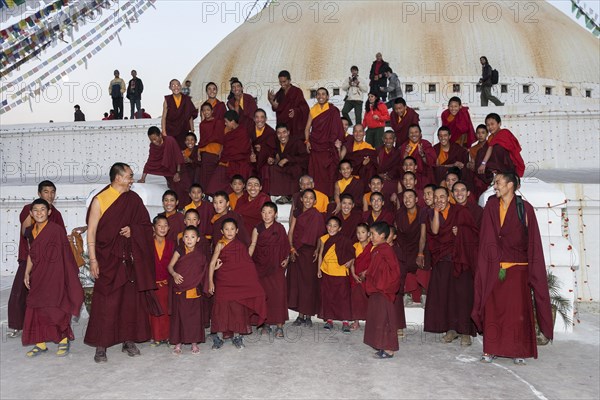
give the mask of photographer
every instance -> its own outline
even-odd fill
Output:
[[[353,125],[362,121],[363,95],[368,91],[368,87],[365,81],[358,77],[358,73],[359,71],[357,66],[351,66],[351,76],[343,83],[341,89],[347,92],[342,111],[342,115],[350,121],[350,125]],[[353,124],[349,114],[349,112],[354,108],[355,119]]]

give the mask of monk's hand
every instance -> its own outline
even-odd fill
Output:
[[[334,143],[334,145],[338,150],[341,149],[342,145],[342,143],[338,138]]]
[[[360,284],[362,282],[360,277],[353,273],[352,276],[355,281]]]
[[[208,290],[209,294],[213,295],[215,291],[215,286],[213,281],[210,281],[209,284],[209,288]]]
[[[270,165],[274,165],[275,161],[276,160],[272,157],[269,157],[267,160],[267,164]]]
[[[165,137],[167,136],[167,133],[165,128],[162,132],[162,136]]]
[[[422,145],[420,142],[418,145],[418,151],[421,157],[425,157],[425,154],[423,150]]]
[[[145,183],[145,178],[140,178],[138,181],[138,183]]]
[[[365,165],[366,165],[370,162],[370,158],[369,156],[365,156],[363,159],[363,160],[362,164]]]
[[[24,277],[24,283],[27,289],[30,289],[30,276],[27,272]]]
[[[474,170],[474,162],[470,161],[467,164],[467,168],[471,170]]]
[[[306,143],[307,154],[308,153],[312,152],[311,151],[311,145],[309,141],[304,142]]]
[[[341,204],[337,204],[336,207],[332,213],[332,215],[336,215],[340,212],[341,208]]]
[[[286,268],[287,268],[289,261],[289,257],[288,257],[282,261],[280,265],[281,265],[281,267],[285,269]]]
[[[177,172],[173,177],[173,181],[175,182],[179,182],[181,179],[180,172]]]
[[[368,271],[364,271],[360,273],[359,276],[361,282],[365,281],[366,273]]]
[[[390,201],[394,204],[398,203],[397,202],[397,195],[398,194],[394,193],[390,196]]]
[[[250,162],[252,163],[256,163],[256,155],[255,153],[251,153],[250,158]]]
[[[183,283],[183,277],[179,274],[175,272],[172,276],[173,276],[174,282],[179,285],[182,283]]]
[[[123,227],[120,231],[120,235],[125,236],[123,237],[130,238],[131,236],[131,230],[129,226],[125,226],[127,227]]]
[[[454,165],[460,169],[462,169],[464,167],[464,163],[463,163],[459,161],[455,162]]]
[[[478,174],[484,174],[485,172],[485,168],[486,168],[485,164],[481,164],[478,168],[477,170]]]
[[[452,228],[452,232],[456,237],[458,232],[458,228],[457,226],[453,226]]]
[[[319,279],[322,278],[322,271],[319,269],[317,272],[317,276]]]
[[[313,255],[313,260],[311,261],[316,262],[318,258],[318,252],[316,249]]]
[[[254,148],[256,152],[260,152],[261,150],[261,146],[260,144],[256,144],[254,147]]]
[[[295,111],[292,109],[290,109],[289,112],[288,116],[290,117],[288,118],[294,118],[295,114]]]
[[[424,268],[424,255],[417,255],[416,262],[417,266],[420,268]]]
[[[216,261],[215,268],[213,269],[218,270],[222,265],[223,264],[221,259],[217,259]]]
[[[271,89],[269,90],[268,91],[268,98],[269,102],[273,103],[277,103],[275,101],[275,92]],[[275,104],[272,105],[275,107]]]
[[[99,275],[99,265],[97,260],[90,260],[90,272],[92,276],[94,279],[98,279]]]
[[[290,254],[290,258],[292,262],[295,262],[298,255],[297,250],[293,247],[291,247]]]
[[[202,161],[202,159],[200,151],[198,151],[197,159],[198,161]]]

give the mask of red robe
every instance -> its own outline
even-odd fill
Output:
[[[242,218],[247,232],[251,233],[253,230],[262,220],[261,210],[264,203],[271,200],[270,196],[260,191],[256,198],[249,202],[249,197],[247,192],[246,192],[238,199],[235,210]]]
[[[216,119],[220,119],[220,120],[224,119],[224,115],[227,110],[225,103],[217,99],[215,99],[215,104],[212,109],[212,116]],[[206,102],[210,102],[207,98]]]
[[[22,339],[23,345],[30,345],[42,342],[58,342],[65,338],[74,339],[74,335],[70,325],[71,316],[79,316],[81,306],[83,302],[83,292],[78,275],[79,271],[64,230],[64,226],[49,221],[34,240],[29,227],[26,234],[30,235],[31,243],[29,255],[33,263],[30,275],[30,289],[27,297]]]
[[[478,229],[481,227],[481,222],[483,214],[483,208],[481,207],[476,203],[474,201],[468,200],[465,206],[470,213],[473,218],[475,225]]]
[[[204,199],[196,209],[199,214],[199,223],[198,228],[201,235],[207,235],[211,233],[211,220],[215,214],[214,208],[212,204]]]
[[[139,196],[135,192],[129,191],[121,194],[118,198],[102,215],[99,221],[96,234],[96,256],[100,270],[99,278],[95,282],[92,300],[93,305],[84,341],[87,345],[107,347],[127,341],[142,342],[149,340],[151,334],[148,314],[161,315],[163,311],[155,295],[156,287],[154,257],[150,249],[154,248],[152,226],[148,212]],[[131,238],[126,238],[118,233],[125,225],[131,228]]]
[[[225,133],[224,144],[219,164],[209,181],[207,189],[207,193],[214,193],[218,191],[227,191],[232,177],[237,174],[241,175],[245,180],[250,176],[252,169],[250,161],[250,140],[247,133],[247,127],[241,123],[237,128]]]
[[[329,109],[316,117],[312,122],[310,137],[311,150],[309,157],[308,173],[314,180],[314,188],[322,192],[330,197],[333,196],[334,186],[336,175],[338,170],[339,156],[337,149],[334,144],[336,140],[343,141],[345,135],[341,121],[339,109],[332,104],[329,104]]]
[[[241,105],[238,112],[239,116],[239,123],[244,124],[251,125],[253,122],[254,114],[258,107],[255,98],[247,93],[243,93],[243,108]],[[227,106],[229,110],[235,110],[235,97],[231,97],[227,102]]]
[[[519,219],[516,207],[516,199],[513,199],[507,210],[504,224],[500,227],[499,208],[499,199],[493,196],[488,199],[482,220],[477,270],[475,276],[475,296],[472,317],[479,330],[484,332],[483,351],[489,354],[514,358],[537,357],[534,311],[531,290],[535,301],[535,311],[540,329],[548,339],[553,339],[553,323],[544,257],[540,233],[534,209],[528,202],[524,201],[527,228]],[[506,270],[505,281],[500,281],[498,275],[501,262],[528,263],[524,266],[514,266]]]
[[[505,165],[506,169],[499,169],[500,165],[496,167],[498,171],[502,172],[507,171],[514,171],[519,177],[523,177],[525,170],[525,165],[521,155],[521,147],[517,138],[507,129],[501,129],[492,137],[488,139],[488,146],[494,146],[493,152],[496,152],[497,148],[501,147],[508,152],[514,168],[510,169],[510,165]],[[491,170],[494,164],[488,165],[485,166]]]
[[[363,197],[365,192],[363,182],[352,175],[351,182],[345,187],[343,191],[340,191],[340,196],[346,194],[351,195],[354,201],[356,209],[362,209],[363,201]],[[328,213],[331,213],[336,207],[336,203],[330,203],[328,206]]]
[[[267,165],[267,161],[270,156],[272,156],[275,151],[275,147],[277,143],[277,137],[274,129],[266,123],[263,132],[260,137],[257,138],[255,124],[250,124],[249,127],[248,133],[251,143],[252,148],[256,156],[256,161],[253,165],[254,174],[263,180],[262,174],[263,168]],[[268,184],[265,188],[265,182],[262,183],[263,189],[267,194],[269,189]],[[260,146],[260,151],[255,150],[257,145]]]
[[[373,214],[371,210],[363,212],[362,222],[366,223],[370,226],[376,222],[385,222],[390,225],[394,225],[394,212],[384,208],[376,219],[373,218]]]
[[[348,216],[344,216],[341,211],[336,215],[340,220],[342,224],[340,234],[344,236],[353,241],[356,240],[356,226],[362,222],[362,211],[355,206],[351,211]],[[326,220],[332,215],[328,214],[326,217]]]
[[[175,242],[166,238],[162,255],[160,259],[155,245],[154,249],[155,269],[157,288],[156,295],[161,306],[165,310],[169,310],[169,286],[168,282],[170,275],[168,272],[168,267],[175,250]],[[169,331],[170,321],[169,314],[166,313],[158,317],[150,315],[151,336],[154,341],[161,341],[169,339]]]
[[[265,322],[267,315],[266,297],[265,292],[260,284],[255,265],[248,253],[247,246],[235,238],[223,247],[219,256],[223,264],[214,274],[214,282],[215,286],[214,301],[211,321],[213,332],[251,333],[250,325],[260,325]]]
[[[143,169],[143,173],[153,175],[161,176],[165,177],[169,189],[176,191],[178,195],[179,199],[187,198],[190,182],[185,182],[183,179],[178,182],[173,182],[173,177],[177,172],[178,166],[184,164],[183,155],[174,138],[168,136],[163,138],[163,144],[159,146],[150,143],[149,148],[149,155]]]
[[[322,271],[321,286],[321,308],[319,316],[325,320],[331,319],[334,320],[349,321],[352,317],[351,300],[350,283],[347,276],[331,276]],[[348,238],[339,234],[337,234],[328,238],[323,245],[323,255],[327,254],[331,247],[335,245],[335,254],[339,265],[343,265],[355,258],[355,250],[353,246],[353,242]]]
[[[437,155],[430,142],[426,140],[422,139],[420,141],[425,157],[421,157],[417,147],[412,154],[408,154],[417,160],[417,173],[418,185],[421,189],[426,185],[434,181],[434,177],[432,168],[436,165]],[[403,160],[407,154],[406,150],[408,146],[409,141],[405,141],[400,147],[401,156]]]
[[[451,142],[455,143],[466,133],[466,140],[464,147],[468,149],[476,140],[475,132],[474,129],[469,112],[469,108],[465,106],[462,106],[456,116],[452,116],[449,110],[447,109],[443,111],[441,117],[442,121],[442,125],[447,126],[450,130],[451,135],[450,140]]]
[[[345,159],[350,160],[353,170],[352,174],[358,176],[363,186],[362,188],[363,193],[368,190],[368,184],[371,178],[372,177],[377,174],[377,158],[378,152],[373,149],[353,150],[355,142],[352,136],[350,134],[346,139],[345,146],[347,150],[345,157]],[[367,165],[363,165],[364,157],[368,157],[370,161]],[[362,206],[362,199],[361,204]]]
[[[7,309],[8,317],[8,328],[22,331],[24,321],[26,306],[26,301],[28,290],[24,284],[24,277],[27,258],[29,254],[29,246],[27,240],[24,235],[19,235],[18,266],[13,282],[9,297]],[[62,227],[66,238],[65,224],[59,210],[51,205],[51,212],[48,217],[49,222],[53,222]],[[23,207],[19,217],[20,224],[19,229],[25,220],[30,218],[31,204],[28,204]]]
[[[246,226],[243,219],[237,212],[233,211],[229,211],[215,220],[213,220],[217,217],[216,213],[211,219],[212,227],[212,239],[213,247],[224,237],[221,231],[222,227],[222,223],[227,219],[231,218],[237,221],[238,226],[238,230],[237,239],[243,243],[248,247],[251,242],[251,238],[249,233],[244,226]]]
[[[377,173],[383,180],[384,185],[383,190],[384,194],[389,197],[391,194],[396,193],[398,181],[401,175],[402,169],[402,163],[403,159],[402,154],[399,149],[395,148],[388,153],[385,150],[384,146],[377,147]]]
[[[263,187],[266,183],[269,188],[269,194],[276,196],[278,195],[291,196],[297,191],[298,187],[299,178],[306,173],[308,165],[308,155],[305,144],[301,141],[289,141],[282,150],[280,141],[276,140],[276,149],[271,156],[277,160],[276,156],[280,160],[287,159],[288,161],[282,168],[276,163],[271,166],[265,166],[262,173],[263,181]]]
[[[258,237],[252,258],[255,264],[259,280],[266,294],[267,311],[266,324],[281,324],[288,320],[287,291],[285,273],[286,269],[281,267],[281,263],[289,256],[290,250],[290,246],[285,229],[280,223],[275,222],[267,229],[263,223],[258,224],[257,229]]]
[[[183,282],[178,285],[170,278],[170,299],[169,303],[170,323],[170,335],[169,340],[171,344],[188,343],[197,343],[205,341],[205,322],[206,316],[203,316],[202,297],[192,298],[186,298],[186,291],[190,290],[195,288],[198,295],[203,296],[202,292],[208,292],[208,267],[206,255],[197,247],[191,252],[185,255],[185,247],[181,245],[178,251],[181,255],[174,267],[174,270],[183,277]]]
[[[304,97],[302,90],[295,86],[291,85],[286,94],[282,88],[276,93],[275,98],[278,104],[277,108],[271,108],[276,114],[276,119],[277,123],[284,123],[287,125],[292,141],[298,141],[303,142],[304,138],[304,133],[309,113],[309,107]],[[290,110],[294,110],[294,118],[289,117]]]
[[[478,237],[478,231],[470,214],[463,206],[451,206],[446,221],[440,214],[440,227],[437,235],[433,235],[431,231],[431,219],[433,215],[433,210],[428,210],[427,227],[427,240],[431,256],[432,273],[427,295],[424,324],[424,330],[428,332],[440,333],[454,330],[460,334],[475,336],[476,332],[470,315],[473,304],[473,274],[475,269]],[[454,225],[459,228],[456,236],[451,232]]]
[[[359,284],[351,275],[349,276],[351,288],[351,297],[352,319],[355,320],[366,320],[367,316],[368,302],[368,298],[366,294],[365,285],[364,281]],[[369,240],[369,242],[360,255],[355,258],[354,267],[355,273],[358,277],[363,272],[367,270],[370,264],[371,260],[372,243]]]
[[[305,315],[314,315],[319,312],[320,304],[320,297],[319,282],[317,276],[317,268],[316,261],[313,261],[313,255],[316,249],[317,242],[325,231],[325,223],[323,215],[313,207],[307,211],[303,211],[297,216],[295,228],[292,239],[292,243],[298,254],[295,262],[291,262],[286,275],[288,291],[288,307],[293,310]]]
[[[400,268],[394,251],[386,242],[373,248],[371,255],[371,262],[366,273],[365,287],[369,300],[364,337],[364,343],[376,349],[395,350],[399,349],[397,333],[398,326],[394,302],[396,295],[400,288]]]
[[[396,142],[395,144],[396,148],[399,148],[401,144],[408,140],[408,129],[410,125],[415,124],[419,124],[420,118],[418,113],[413,109],[409,107],[406,107],[406,114],[400,119],[398,115],[393,109],[390,113],[390,124],[396,135]]]
[[[169,230],[167,234],[166,239],[176,244],[178,240],[178,234],[182,232],[185,229],[184,216],[181,212],[176,212],[171,215],[167,217],[168,222],[169,226]],[[166,216],[166,212],[160,214]]]
[[[198,148],[201,149],[212,143],[216,143],[223,145],[225,137],[224,134],[225,127],[223,119],[214,118],[210,120],[204,120],[200,123],[199,130],[200,135],[199,139]],[[201,158],[199,176],[199,182],[205,190],[207,190],[210,179],[218,165],[220,157],[219,155],[203,151],[201,153]]]
[[[461,169],[461,180],[465,181],[470,180],[466,175],[470,172],[466,167],[469,160],[469,153],[465,148],[455,143],[450,142],[450,147],[448,151],[448,159],[441,165],[449,165],[453,164],[457,161],[463,163],[465,167]],[[433,148],[436,154],[436,162],[433,167],[435,183],[438,185],[445,179],[448,169],[448,167],[437,166],[437,160],[442,150],[440,142],[433,146]],[[469,186],[469,191],[471,188],[469,184]]]
[[[187,148],[182,151],[182,156],[184,156],[184,162],[181,167],[181,171],[180,178],[181,178],[180,185],[184,188],[188,188],[194,183],[199,182],[201,163],[199,159],[199,149],[196,144],[189,152],[189,163],[185,158],[185,154],[188,150]]]
[[[181,150],[185,148],[185,136],[190,130],[190,118],[196,119],[198,115],[198,111],[189,96],[181,94],[181,100],[179,108],[176,105],[173,94],[165,96],[165,100],[167,107],[165,126],[165,130],[164,134],[175,138]]]

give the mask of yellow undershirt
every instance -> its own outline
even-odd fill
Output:
[[[108,188],[98,195],[96,197],[99,203],[100,207],[101,215],[103,215],[106,210],[116,201],[121,194],[115,189],[110,185]]]
[[[344,266],[339,264],[335,250],[335,244],[329,248],[327,252],[323,255],[323,259],[320,267],[322,272],[328,275],[333,276],[348,276],[348,269]],[[322,244],[324,244],[330,236],[328,233],[320,238]]]
[[[316,194],[316,202],[314,207],[321,213],[325,213],[327,211],[327,207],[329,203],[329,198],[323,193],[319,191],[315,190],[314,190]]]
[[[181,104],[182,99],[182,95],[181,94],[179,95],[173,95],[173,97],[176,107],[179,108]]]
[[[265,128],[264,126],[262,129],[258,129],[258,128],[255,130],[256,134],[256,138],[257,138],[261,137],[264,132]]]
[[[33,228],[32,231],[33,238],[36,239],[39,234],[46,226],[48,222],[48,220],[47,220],[41,224],[41,228],[40,226],[38,230],[38,224],[36,223]]]
[[[327,103],[322,106],[318,103],[317,102],[310,110],[310,115],[313,120],[321,114],[325,112],[329,109],[329,103]]]
[[[366,150],[374,150],[374,147],[370,144],[369,143],[364,141],[360,142],[356,142],[355,140],[353,147],[353,152],[356,151],[368,149]]]

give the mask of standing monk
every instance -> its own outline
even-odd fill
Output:
[[[242,124],[251,124],[255,112],[257,108],[257,103],[253,96],[250,95],[243,92],[243,84],[237,79],[231,82],[231,88],[233,96],[228,100],[227,105],[228,109],[235,111],[239,116],[239,122]]]
[[[198,111],[192,102],[191,98],[181,93],[181,83],[176,79],[171,79],[169,87],[173,94],[165,96],[163,104],[163,109],[161,123],[161,128],[163,136],[170,136],[175,137],[182,151],[185,147],[185,134],[190,131],[194,133],[194,120],[198,115]]]
[[[468,107],[462,105],[461,99],[455,96],[450,98],[447,109],[443,111],[441,117],[442,121],[442,125],[447,126],[450,130],[451,136],[450,141],[468,149],[475,140],[475,134]]]
[[[514,358],[514,364],[525,364],[525,358],[537,357],[536,337],[532,296],[535,302],[535,311],[540,329],[546,338],[553,339],[553,325],[545,263],[540,233],[534,210],[530,203],[523,200],[515,194],[520,182],[514,173],[501,173],[495,176],[494,186],[495,196],[490,197],[485,207],[480,236],[481,244],[478,257],[478,266],[475,277],[475,296],[472,317],[480,331],[484,332],[482,361],[490,362],[497,356]]]
[[[248,125],[248,132],[251,142],[251,151],[250,160],[253,165],[254,174],[263,180],[263,170],[267,165],[268,158],[275,152],[276,144],[276,134],[274,129],[266,123],[267,119],[266,112],[260,108],[254,112],[254,124]],[[268,180],[265,188],[265,192],[269,192]]]
[[[491,172],[509,171],[516,173],[517,176],[522,177],[525,171],[525,165],[521,153],[521,147],[518,139],[514,136],[510,130],[501,128],[501,119],[499,115],[495,113],[491,113],[486,116],[485,122],[490,134],[487,140],[487,146],[485,145],[480,149],[475,165],[478,166],[477,172],[481,175]]]
[[[98,363],[107,361],[106,351],[108,347],[123,342],[122,351],[133,357],[141,354],[134,342],[144,342],[149,340],[151,336],[149,314],[161,316],[162,312],[154,292],[156,291],[154,253],[149,250],[154,248],[153,232],[148,212],[139,196],[130,190],[133,181],[133,172],[129,165],[122,163],[115,163],[110,170],[111,183],[93,198],[87,214],[87,239],[91,274],[96,279],[92,300],[93,305],[84,341],[88,345],[96,347],[94,360]]]
[[[401,97],[395,99],[392,111],[390,113],[390,124],[396,136],[396,148],[399,148],[408,138],[408,128],[414,124],[419,124],[420,118],[418,113],[412,108],[407,106],[406,101]]]
[[[437,134],[439,141],[433,148],[437,156],[435,166],[433,167],[435,183],[439,183],[444,179],[449,168],[456,167],[462,171],[463,178],[468,170],[464,168],[468,162],[468,151],[463,147],[455,143],[450,141],[450,131],[448,127],[443,126],[438,129]]]
[[[411,125],[409,128],[409,139],[400,146],[400,150],[403,160],[411,156],[416,162],[416,168],[412,172],[417,174],[418,179],[423,185],[434,181],[432,167],[436,165],[436,154],[430,142],[422,138],[422,132],[419,125]]]
[[[218,165],[223,148],[225,127],[224,118],[225,111],[220,119],[215,116],[215,112],[210,103],[206,102],[201,105],[201,112],[202,120],[199,127],[200,135],[198,145],[200,162],[199,181],[203,188],[208,188],[209,181]]]
[[[256,177],[250,177],[246,183],[246,192],[238,199],[235,210],[243,219],[246,230],[248,233],[253,232],[254,228],[262,221],[262,217],[261,213],[262,207],[266,202],[270,202],[270,196],[263,192],[260,179]]]
[[[309,112],[309,108],[301,89],[291,84],[291,77],[289,71],[283,70],[278,74],[278,77],[281,88],[276,94],[270,89],[268,93],[268,100],[272,107],[272,109],[276,114],[276,120],[277,124],[284,123],[287,125],[290,132],[290,136],[293,141],[297,140],[302,141],[304,129],[305,128]]]
[[[316,189],[324,193],[329,197],[333,196],[334,185],[340,154],[335,142],[340,140],[339,144],[344,138],[344,132],[340,117],[339,109],[332,104],[328,103],[329,95],[327,88],[322,87],[317,90],[317,103],[311,108],[305,129],[305,142],[309,156],[309,162],[308,169],[309,173],[314,179]]]
[[[358,123],[353,126],[353,135],[348,135],[342,148],[340,158],[348,160],[351,164],[353,173],[358,176],[362,184],[363,191],[366,191],[370,178],[377,174],[377,152],[373,146],[365,141],[365,134],[364,127]],[[356,203],[362,203],[362,199],[356,199]]]
[[[220,101],[217,97],[218,89],[217,85],[213,82],[209,82],[205,88],[206,93],[208,97],[205,103],[209,103],[213,111],[213,117],[218,120],[224,119],[224,115],[226,111],[226,107],[224,102]]]

